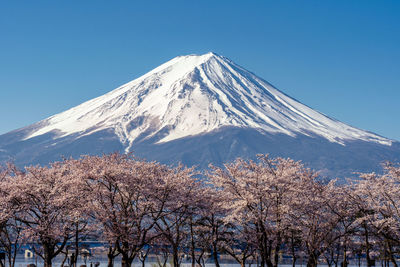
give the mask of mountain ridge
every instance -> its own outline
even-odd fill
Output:
[[[310,108],[291,98],[274,87],[253,74],[242,69],[235,71],[233,67],[241,68],[228,59],[211,52],[201,56],[193,55],[176,57],[133,81],[127,83],[108,93],[44,120],[50,124],[29,135],[26,139],[54,130],[59,130],[65,134],[74,133],[88,129],[88,124],[93,127],[105,120],[115,120],[97,129],[102,129],[108,126],[122,126],[116,130],[121,137],[121,142],[125,138],[133,141],[139,133],[128,133],[129,128],[118,123],[129,117],[129,122],[142,119],[146,116],[153,120],[161,117],[162,122],[160,128],[170,125],[178,124],[178,128],[185,122],[190,126],[200,128],[187,133],[189,127],[183,127],[180,132],[166,138],[160,142],[173,140],[180,137],[212,131],[221,126],[235,126],[259,128],[272,132],[283,132],[289,135],[293,135],[312,126],[322,129],[325,123],[330,124],[331,130],[337,130],[335,137],[330,136],[325,129],[321,130],[328,136],[329,141],[340,142],[336,137],[346,139],[366,137],[369,141],[373,141],[390,144],[390,140],[379,136],[344,124]],[[180,119],[194,112],[204,120],[203,125],[189,117],[183,123],[175,120],[176,112]],[[183,99],[182,104],[175,105],[177,109],[188,109],[180,113],[172,109],[175,103]],[[228,90],[220,87],[227,85],[235,89],[240,88],[243,90]],[[216,111],[215,118],[204,113],[211,111]],[[282,117],[276,118],[281,110],[285,112]],[[188,105],[195,105],[201,110],[195,110]],[[107,112],[112,114],[107,117],[103,114]],[[304,123],[309,125],[300,125],[302,118]],[[132,112],[137,112],[136,117],[132,116]],[[348,129],[337,129],[344,126]],[[150,124],[158,122],[150,120]],[[288,116],[289,112],[296,113]],[[109,105],[111,112],[107,110]],[[128,101],[128,105],[123,106]]]
[[[228,59],[215,53],[211,52],[203,55],[192,55],[176,57],[140,77],[122,85],[112,91],[36,123],[0,136],[0,159],[12,158],[23,163],[44,163],[49,159],[59,157],[64,149],[64,157],[77,154],[63,145],[86,140],[97,140],[86,150],[75,148],[84,154],[111,152],[110,148],[126,153],[133,151],[155,159],[164,157],[151,156],[152,149],[155,153],[164,154],[158,147],[168,147],[171,160],[162,159],[169,162],[183,160],[184,155],[179,152],[179,145],[172,150],[168,144],[194,143],[197,138],[206,143],[212,143],[218,148],[218,140],[212,138],[226,138],[227,146],[223,148],[229,155],[223,156],[224,151],[214,151],[207,162],[197,163],[193,160],[188,162],[201,165],[212,162],[212,155],[218,155],[215,162],[220,163],[227,159],[232,159],[233,151],[229,148],[228,143],[235,144],[242,148],[235,156],[251,157],[249,150],[255,153],[268,153],[268,147],[278,156],[297,155],[284,149],[286,143],[292,143],[293,150],[300,149],[307,150],[307,146],[301,145],[296,148],[295,141],[308,143],[314,150],[308,152],[318,155],[316,144],[337,151],[343,151],[335,145],[346,147],[351,143],[364,143],[370,150],[372,145],[379,151],[387,150],[391,152],[398,142],[351,126],[329,117],[295,100],[266,81]],[[262,151],[258,151],[249,136],[253,137],[261,142]],[[398,159],[397,155],[390,157],[384,153],[380,160]],[[279,142],[286,152],[280,154],[275,144]],[[224,131],[234,131],[236,135],[221,133]],[[208,142],[203,136],[209,136],[213,141]],[[321,157],[330,157],[322,152]]]

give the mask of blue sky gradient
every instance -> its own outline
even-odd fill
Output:
[[[400,1],[338,0],[282,1],[205,1],[108,1],[96,0],[74,1],[36,1],[0,1],[0,134],[38,121],[105,93],[132,79],[136,78],[173,57],[186,54],[200,54],[213,51],[229,58],[268,81],[284,92],[316,110],[349,124],[400,141]]]

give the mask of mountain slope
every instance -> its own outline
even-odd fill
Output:
[[[374,158],[374,169],[382,160],[394,160],[398,158],[397,142],[366,131],[361,130],[330,118],[304,105],[283,93],[265,81],[226,58],[212,53],[202,55],[193,55],[176,57],[146,74],[106,94],[30,126],[0,136],[0,159],[14,158],[22,164],[37,163],[45,163],[60,156],[79,156],[79,154],[110,152],[116,150],[126,152],[133,151],[141,156],[170,163],[179,161],[204,166],[210,162],[220,163],[238,156],[250,157],[257,153],[272,153],[277,156],[289,156],[304,160],[313,167],[318,166],[330,173],[349,173],[354,167],[344,167],[345,171],[329,166],[329,162],[336,162],[335,155],[330,155],[330,151],[348,151],[346,158],[354,155],[352,145],[369,147],[368,153],[375,151],[388,151]],[[189,160],[190,148],[196,147],[196,152],[199,156]],[[212,144],[211,152],[201,145],[207,143]],[[227,144],[217,150],[219,143]],[[303,154],[315,156],[311,157],[299,157]],[[168,150],[167,157],[161,156]],[[185,147],[190,142],[189,151]],[[231,146],[242,147],[235,150]]]

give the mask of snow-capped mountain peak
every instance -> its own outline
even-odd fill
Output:
[[[106,94],[39,122],[24,139],[25,140],[50,132],[55,133],[55,139],[71,135],[79,138],[101,130],[109,129],[118,136],[126,151],[130,151],[134,142],[141,138],[155,138],[157,143],[163,143],[182,138],[211,132],[226,126],[257,129],[262,132],[275,133],[282,133],[293,137],[299,134],[310,136],[320,136],[332,142],[344,144],[346,140],[359,140],[387,145],[391,145],[392,141],[377,135],[350,126],[328,117],[304,105],[283,93],[265,81],[226,58],[211,52],[203,55],[179,56],[163,64],[144,75]]]

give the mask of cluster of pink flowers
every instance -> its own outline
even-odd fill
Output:
[[[156,254],[159,266],[165,266],[169,258],[178,267],[184,259],[190,259],[193,265],[203,266],[209,256],[214,260],[216,267],[220,267],[218,255],[229,255],[243,266],[250,261],[260,266],[277,267],[282,254],[291,256],[293,265],[300,259],[307,260],[307,266],[316,266],[322,259],[330,266],[342,262],[345,266],[351,258],[360,258],[365,255],[369,267],[375,258],[386,259],[396,266],[397,251],[400,247],[400,169],[398,165],[388,164],[384,166],[384,174],[360,174],[358,179],[338,184],[336,180],[323,181],[316,172],[291,159],[274,158],[260,154],[257,161],[237,160],[222,167],[210,166],[208,171],[202,172],[182,166],[173,167],[137,159],[132,156],[115,153],[101,156],[88,156],[56,162],[47,167],[35,166],[21,170],[10,164],[0,171],[0,247],[6,252],[10,266],[15,265],[15,253],[22,244],[28,244],[42,258],[46,267],[51,267],[55,256],[73,252],[78,256],[80,241],[90,239],[102,240],[108,248],[109,267],[113,265],[113,259],[118,255],[122,256],[122,266],[131,266],[134,259],[138,258],[144,264],[148,253]]]

